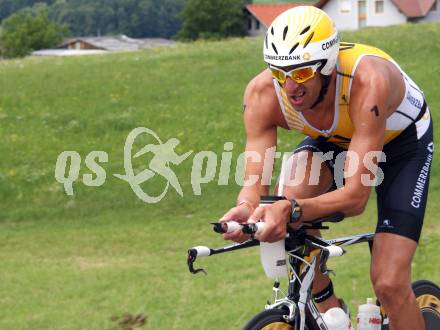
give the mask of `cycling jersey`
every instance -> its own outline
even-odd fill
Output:
[[[428,192],[429,178],[434,149],[432,122],[430,122],[427,130],[422,136],[418,135],[416,123],[412,124],[382,149],[386,156],[386,161],[378,163],[383,173],[383,180],[376,188],[377,195],[378,217],[376,232],[387,232],[407,237],[418,242],[422,227]],[[330,191],[342,186],[344,181],[337,179],[343,177],[343,167],[335,167],[335,161],[340,153],[346,152],[346,150],[334,144],[321,139],[314,139],[307,137],[295,148],[294,153],[306,150],[326,154],[325,163],[332,173],[334,178],[334,183]],[[332,157],[328,156],[330,151]]]
[[[400,134],[413,123],[418,122],[416,129],[418,137],[422,136],[428,128],[430,123],[430,114],[426,107],[423,94],[420,89],[389,55],[379,49],[361,44],[341,43],[336,69],[337,73],[336,84],[335,113],[333,123],[330,129],[326,130],[321,130],[314,127],[308,123],[302,113],[296,111],[289,102],[285,91],[282,85],[274,78],[274,83],[280,106],[286,121],[290,129],[296,130],[315,139],[320,137],[341,147],[347,149],[353,134],[354,129],[350,117],[350,95],[353,79],[358,65],[361,59],[365,56],[376,56],[387,60],[391,62],[400,70],[405,83],[405,94],[400,104],[392,115],[387,119],[384,144],[387,144]]]

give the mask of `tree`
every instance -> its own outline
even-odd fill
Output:
[[[187,39],[194,40],[200,38],[222,38],[232,36],[242,36],[245,32],[243,8],[244,0],[219,0],[215,1],[207,0],[187,0],[181,13],[182,21],[182,28],[178,34],[178,39]]]
[[[0,0],[0,21],[14,13],[19,10],[26,7],[31,7],[35,5],[37,3],[45,3],[49,5],[53,3],[55,1],[53,0]]]
[[[48,10],[46,5],[42,4],[38,4],[32,8],[25,8],[10,16],[2,22],[0,34],[0,45],[1,55],[7,58],[20,57],[27,55],[33,50],[48,48],[55,46],[61,42],[63,37],[68,32],[66,27],[58,23],[50,21],[48,17]]]
[[[0,0],[0,21],[12,14],[25,7],[31,7],[36,2],[43,2],[48,5],[49,19],[66,25],[73,36],[85,36],[106,35],[125,34],[131,37],[139,38],[152,37],[172,37],[178,32],[181,26],[181,20],[179,14],[183,7],[184,0],[61,0]]]

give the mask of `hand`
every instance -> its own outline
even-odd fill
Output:
[[[251,215],[251,210],[246,204],[242,204],[231,209],[220,219],[220,222],[225,222],[233,220],[240,223],[246,223]],[[249,235],[245,234],[240,230],[237,230],[231,233],[226,233],[222,235],[225,240],[232,240],[236,242],[243,242],[249,239],[250,237]]]
[[[290,201],[284,200],[271,204],[259,207],[254,211],[249,220],[248,223],[255,223],[258,221],[264,221],[265,225],[263,231],[255,236],[259,241],[273,243],[285,238],[286,234],[286,230],[288,221],[290,219],[291,207]]]

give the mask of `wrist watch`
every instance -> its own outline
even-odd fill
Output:
[[[291,213],[289,221],[289,223],[295,223],[299,221],[302,214],[302,210],[301,207],[296,200],[290,200],[291,204]]]

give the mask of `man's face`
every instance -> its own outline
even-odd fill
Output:
[[[296,111],[303,111],[311,108],[318,98],[322,85],[322,80],[320,74],[316,71],[320,63],[318,63],[314,66],[304,67],[294,66],[278,67],[278,70],[271,69],[273,74],[284,87],[290,103],[292,104]],[[291,74],[295,77],[296,81],[290,77]],[[282,74],[282,72],[290,74]],[[312,78],[309,78],[311,73]],[[300,69],[304,68],[304,70]]]
[[[302,83],[297,83],[288,77],[285,83],[285,90],[289,101],[292,105],[296,111],[302,112],[302,111],[310,109],[318,98],[322,85],[321,75],[317,72],[314,77]]]

